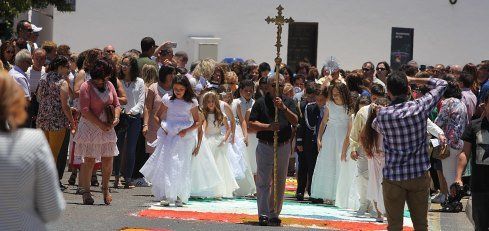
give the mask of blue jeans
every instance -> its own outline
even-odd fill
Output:
[[[121,163],[123,158],[124,164],[124,170],[123,174],[126,181],[130,181],[134,170],[136,151],[136,147],[138,139],[142,129],[140,114],[132,116],[124,115],[120,117],[128,121],[128,127],[126,131],[117,134],[117,145],[120,152],[118,156],[114,158],[114,172],[115,176],[120,176]]]

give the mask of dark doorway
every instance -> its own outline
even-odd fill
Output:
[[[287,59],[287,63],[291,69],[295,72],[296,66],[300,61],[307,60],[312,65],[316,66],[317,60],[318,29],[318,23],[295,22],[289,24],[288,40]]]

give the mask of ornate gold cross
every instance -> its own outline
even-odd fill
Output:
[[[283,8],[280,4],[276,9],[278,10],[278,14],[272,19],[269,15],[265,20],[268,24],[273,23],[277,26],[277,33],[276,42],[275,46],[277,50],[276,52],[275,65],[275,92],[277,97],[280,97],[279,92],[279,87],[280,67],[282,60],[280,57],[280,49],[282,46],[281,41],[282,27],[284,24],[294,22],[294,20],[290,16],[287,20],[282,14]],[[277,186],[278,179],[278,132],[274,130],[274,153],[273,176],[273,187],[274,211],[277,211],[278,205],[278,184]],[[278,121],[278,116],[279,112],[277,107],[275,107],[275,115],[274,122],[277,123]],[[260,195],[263,196],[268,196],[266,195]]]
[[[282,15],[282,11],[285,9],[280,5],[276,8],[278,12],[278,14],[273,18],[272,19],[269,15],[265,20],[268,24],[273,23],[277,26],[277,33],[276,42],[275,46],[277,50],[276,58],[280,58],[280,49],[282,46],[281,42],[282,26],[287,23],[291,23],[295,21],[291,18],[292,17],[286,18]]]

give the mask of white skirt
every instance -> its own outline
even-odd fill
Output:
[[[346,161],[340,161],[339,179],[336,193],[335,206],[339,207],[339,208],[356,210],[360,207],[359,200],[359,196],[357,188],[356,178],[357,166],[356,161],[352,160],[349,156],[350,151],[348,148]]]
[[[315,167],[311,185],[311,197],[314,198],[334,201],[336,198],[336,191],[339,180],[340,168],[340,160],[343,143],[346,136],[347,125],[341,126],[330,124],[327,127],[322,137],[322,148],[319,152]]]
[[[111,157],[116,156],[120,153],[117,147],[117,138],[114,128],[108,131],[104,131],[83,117],[81,117],[78,125],[78,129],[73,138],[73,140],[76,144],[74,155],[78,159],[85,157],[92,158],[100,159],[102,157]]]
[[[373,201],[377,203],[377,207],[381,213],[385,213],[385,210],[383,196],[382,182],[383,178],[383,173],[382,171],[385,164],[385,157],[380,155],[375,154],[373,158],[368,158],[368,168],[369,178],[367,186],[367,199]]]
[[[258,134],[254,133],[248,133],[248,146],[246,147],[247,151],[246,154],[246,158],[245,158],[248,164],[253,175],[256,175],[257,173],[256,153],[256,149],[258,144],[258,140],[256,136]]]
[[[227,142],[219,146],[223,138],[223,135],[214,135],[206,138],[207,141],[214,158],[218,171],[223,181],[223,182],[215,187],[215,194],[217,197],[232,198],[235,190],[239,188],[234,175],[232,167],[228,158],[228,151],[231,145]]]
[[[187,133],[183,138],[177,135],[165,135],[162,129],[160,128],[157,133],[157,140],[152,144],[156,146],[155,151],[140,170],[141,173],[153,184],[152,191],[156,199],[160,200],[164,199],[173,202],[179,198],[182,202],[187,202],[190,195],[191,187],[191,163],[192,153],[196,145],[197,137],[195,130]]]
[[[238,180],[244,179],[247,168],[247,164],[245,159],[246,153],[246,145],[244,142],[244,137],[240,126],[236,126],[235,133],[234,143],[229,143],[227,152],[227,156],[233,171],[234,177]]]
[[[212,198],[221,196],[223,195],[218,195],[215,189],[220,185],[224,184],[224,181],[221,176],[216,164],[212,150],[211,145],[217,145],[213,138],[208,139],[204,136],[197,156],[192,156],[192,165],[191,170],[192,174],[191,185],[191,196],[196,197]]]

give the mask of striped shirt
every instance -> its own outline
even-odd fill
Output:
[[[49,146],[41,130],[25,129],[20,129],[11,133],[0,132],[0,225],[0,230],[46,230],[46,223],[57,219],[65,208],[65,202],[62,194],[59,188],[58,176],[53,157]]]
[[[385,166],[383,170],[383,177],[389,180],[398,181],[412,179],[419,177],[430,168],[430,162],[427,150],[427,122],[428,116],[442,96],[446,89],[447,82],[443,80],[433,78],[429,80],[428,85],[432,90],[423,96],[415,100],[399,103],[393,103],[393,105],[380,109],[378,114],[372,125],[373,128],[383,135],[384,148],[385,154]]]

